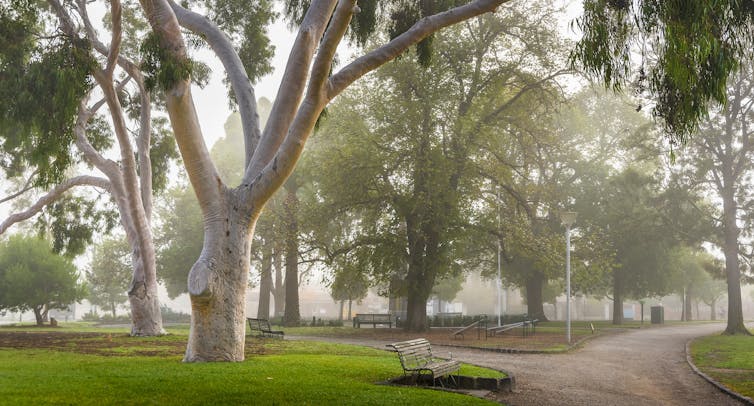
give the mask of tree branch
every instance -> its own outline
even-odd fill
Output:
[[[42,197],[28,209],[24,211],[10,215],[0,226],[0,234],[4,233],[12,225],[30,218],[38,213],[47,205],[55,201],[64,193],[74,187],[84,185],[97,187],[110,192],[111,184],[107,179],[98,177],[88,176],[79,176],[66,180],[58,185]]]
[[[257,177],[272,160],[289,131],[304,93],[307,78],[314,53],[336,5],[336,0],[314,0],[308,9],[290,53],[283,78],[271,111],[270,118],[262,134],[259,146],[254,152],[250,163],[246,170],[243,183],[247,184]]]
[[[180,25],[196,34],[201,36],[210,46],[223,65],[228,77],[237,101],[243,129],[245,145],[245,169],[249,166],[253,153],[259,143],[260,137],[259,119],[254,89],[249,79],[241,60],[227,36],[213,23],[206,17],[186,9],[177,4],[173,1],[169,0],[169,4],[175,13]]]
[[[17,192],[5,197],[0,200],[0,204],[16,198],[17,197],[25,193],[33,188],[32,181],[38,172],[37,169],[30,174],[25,183],[23,187]]]
[[[502,4],[511,0],[477,0],[468,4],[454,8],[445,12],[423,18],[407,31],[381,47],[357,59],[332,76],[329,83],[328,99],[332,99],[357,79],[387,62],[394,59],[410,47],[437,31],[443,28],[497,9]]]

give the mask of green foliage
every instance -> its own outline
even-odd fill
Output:
[[[54,252],[63,254],[68,257],[74,257],[83,253],[87,246],[91,243],[96,232],[109,233],[118,223],[118,213],[110,209],[102,209],[100,198],[94,199],[88,199],[77,196],[64,196],[45,207],[43,214],[37,218],[35,225],[41,237],[51,238]]]
[[[158,207],[157,212],[161,220],[161,224],[156,234],[155,243],[157,251],[157,273],[159,278],[165,285],[169,297],[174,298],[187,291],[187,283],[189,271],[201,253],[203,242],[203,232],[201,212],[192,189],[179,187],[170,190],[166,195],[165,204]]]
[[[90,52],[90,45],[87,41],[58,32],[43,39],[38,38],[46,34],[43,22],[35,3],[30,1],[14,0],[13,2],[0,4],[0,36],[3,40],[0,44],[0,97],[4,102],[4,108],[0,112],[0,136],[3,148],[0,165],[13,176],[29,165],[38,169],[38,177],[34,180],[37,186],[48,186],[61,181],[67,168],[73,164],[71,148],[74,138],[73,129],[80,101],[91,89],[91,74],[97,66]]]
[[[653,113],[660,118],[674,140],[682,142],[696,129],[698,123],[706,114],[709,100],[714,100],[723,105],[726,101],[725,89],[728,76],[737,68],[740,58],[748,58],[746,42],[750,35],[750,25],[754,9],[751,2],[734,0],[704,0],[688,2],[645,0],[637,2],[604,0],[589,0],[584,2],[584,15],[576,21],[583,34],[572,55],[572,62],[583,67],[587,74],[602,79],[606,85],[618,89],[631,80],[636,80],[640,91],[647,91],[658,100]],[[631,54],[637,52],[642,55],[637,64]]]
[[[110,311],[115,318],[117,308],[125,302],[128,297],[126,293],[128,289],[132,274],[131,261],[131,250],[127,242],[121,238],[108,238],[95,246],[92,257],[92,261],[86,274],[89,285],[89,291],[88,300],[93,304],[99,306],[105,311]]]
[[[153,132],[151,138],[151,146],[149,151],[152,173],[152,185],[154,194],[158,194],[164,191],[168,185],[171,164],[180,158],[176,143],[172,131],[166,118],[160,117],[155,119],[152,125]]]
[[[354,264],[347,264],[347,259],[343,257],[339,257],[336,261],[340,266],[330,287],[332,298],[336,301],[358,301],[366,297],[368,292],[369,284],[367,276],[360,267],[348,266]]]
[[[358,4],[360,11],[352,16],[347,36],[357,45],[364,46],[372,36],[381,34],[381,29],[393,39],[405,32],[421,19],[470,2],[466,0],[426,0],[418,1],[396,0],[384,0],[382,1],[365,1]],[[300,24],[311,4],[311,0],[286,0],[285,15],[292,24]],[[422,66],[427,67],[431,61],[433,34],[416,45],[416,57]]]
[[[248,76],[253,84],[263,76],[272,72],[271,60],[274,55],[274,48],[271,44],[265,30],[268,25],[277,18],[277,14],[273,9],[273,2],[269,0],[258,1],[250,3],[243,0],[204,0],[205,6],[212,11],[212,19],[230,36],[240,43],[238,54],[244,65]]]
[[[192,71],[194,67],[194,62],[187,58],[177,58],[163,46],[161,38],[154,31],[150,31],[143,40],[139,50],[142,57],[141,68],[144,75],[144,82],[147,89],[151,91],[158,89],[165,91],[172,88],[182,81],[188,80],[192,75]]]
[[[14,236],[0,244],[0,309],[8,309],[14,311],[34,310],[36,314],[44,309],[64,309],[73,302],[82,300],[86,292],[85,286],[78,284],[78,276],[74,267],[70,260],[53,253],[50,246],[46,241],[32,237]]]

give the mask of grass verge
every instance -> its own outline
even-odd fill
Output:
[[[248,346],[253,350],[244,362],[230,363],[183,364],[176,348],[185,345],[185,336],[178,335],[152,338],[135,338],[107,333],[95,336],[79,333],[74,339],[56,342],[54,348],[0,348],[0,403],[18,405],[72,404],[83,405],[136,404],[184,405],[205,404],[294,404],[298,405],[341,404],[432,404],[445,405],[490,404],[483,400],[459,394],[408,387],[397,387],[375,384],[403,374],[395,354],[369,348],[318,342],[267,340],[254,339]],[[501,372],[465,365],[460,374],[501,378]],[[111,349],[103,353],[92,351],[93,347]],[[29,336],[48,332],[30,332]],[[144,350],[150,356],[138,355]]]
[[[693,341],[690,347],[691,356],[695,365],[703,372],[732,390],[746,397],[754,398],[754,337],[748,336],[732,336],[717,335],[699,338]]]

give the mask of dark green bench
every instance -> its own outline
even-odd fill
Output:
[[[252,335],[256,334],[256,335],[264,337],[279,338],[284,338],[284,332],[277,330],[272,330],[268,320],[267,319],[251,318],[247,318],[248,323],[251,330]]]

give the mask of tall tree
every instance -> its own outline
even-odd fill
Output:
[[[627,81],[637,81],[640,90],[649,94],[655,104],[653,113],[661,118],[673,141],[685,142],[696,130],[700,121],[706,116],[711,100],[725,105],[729,96],[726,92],[731,75],[742,61],[751,61],[751,23],[754,16],[754,6],[751,2],[738,0],[681,2],[619,2],[608,0],[587,0],[584,5],[585,14],[576,22],[585,34],[573,53],[573,60],[583,67],[585,71],[617,89],[623,87]],[[723,221],[729,223],[725,246],[727,272],[729,313],[725,334],[750,334],[743,324],[740,288],[740,273],[733,248],[736,244],[735,225],[735,209],[728,201]],[[638,62],[631,54],[638,48],[642,56]]]
[[[142,0],[142,5],[154,33],[150,52],[158,62],[159,84],[164,89],[166,105],[183,161],[202,210],[205,235],[203,249],[189,276],[189,291],[192,303],[192,321],[185,361],[243,360],[245,301],[250,249],[254,227],[264,205],[283,184],[294,169],[307,139],[325,106],[358,78],[391,60],[440,29],[495,10],[504,0],[484,0],[462,1],[450,10],[418,14],[396,30],[394,39],[337,70],[333,70],[333,59],[337,47],[343,40],[354,13],[361,11],[353,21],[358,24],[365,16],[374,15],[374,7],[357,7],[354,0],[316,0],[309,3],[294,1],[289,4],[300,5],[300,27],[268,122],[263,131],[259,129],[253,91],[243,64],[229,39],[220,29],[231,30],[235,25],[218,26],[208,19],[167,0]],[[244,126],[246,159],[243,179],[238,187],[228,187],[218,174],[204,143],[191,95],[190,72],[185,43],[180,24],[200,34],[222,61],[238,104]],[[240,18],[245,16],[246,6],[221,8]],[[368,28],[355,33],[372,31]]]
[[[50,0],[44,8],[38,1],[14,0],[0,5],[0,23],[3,27],[2,33],[0,90],[6,106],[0,113],[0,122],[5,173],[11,177],[25,169],[33,174],[32,185],[47,192],[35,202],[7,218],[0,226],[0,233],[5,232],[11,225],[30,218],[47,207],[53,219],[52,224],[56,243],[67,238],[72,243],[84,228],[81,219],[93,219],[90,229],[96,226],[95,206],[78,198],[68,198],[65,193],[75,188],[87,186],[108,194],[117,210],[132,252],[132,279],[128,289],[132,321],[131,335],[164,335],[159,307],[154,249],[150,227],[153,192],[164,188],[171,158],[177,157],[173,140],[166,128],[167,120],[152,117],[152,97],[139,66],[137,38],[123,39],[124,32],[135,37],[145,32],[144,24],[140,24],[131,5],[122,6],[118,0],[111,5],[109,25],[113,34],[109,45],[102,42],[89,18],[86,1],[62,2]],[[96,171],[94,175],[86,174],[68,176],[79,162]],[[111,160],[106,152],[116,148],[118,157]],[[75,20],[71,17],[70,10],[77,14]],[[91,233],[83,241],[92,240]]]
[[[721,247],[725,258],[728,293],[728,322],[726,328],[727,335],[748,332],[744,325],[741,295],[741,260],[747,256],[745,238],[754,231],[754,219],[749,213],[753,196],[751,190],[751,177],[754,173],[754,131],[748,126],[754,116],[754,80],[752,76],[754,61],[746,61],[730,80],[726,104],[710,113],[700,124],[699,129],[689,141],[675,168],[680,174],[680,181],[685,187],[694,188],[702,192],[712,191],[719,198],[722,216],[710,216],[710,222],[714,223],[720,237],[715,243]]]
[[[54,309],[65,309],[74,302],[82,300],[86,293],[86,288],[78,283],[78,276],[71,260],[53,253],[51,245],[46,241],[33,237],[13,236],[0,245],[0,309],[8,309],[14,311],[21,311],[32,310],[35,315],[37,325],[42,325],[48,310]]]
[[[319,164],[318,188],[335,213],[350,209],[361,217],[354,233],[345,230],[347,243],[373,255],[369,269],[379,282],[390,283],[391,295],[408,297],[406,329],[419,332],[427,328],[426,303],[438,278],[460,270],[468,259],[464,237],[468,233],[467,220],[478,185],[470,164],[481,148],[514,121],[511,117],[526,110],[525,106],[544,103],[552,95],[545,90],[552,79],[563,73],[554,67],[556,35],[541,25],[551,17],[549,9],[538,4],[521,9],[511,8],[503,14],[486,16],[434,39],[433,46],[441,58],[436,58],[425,68],[420,67],[416,59],[407,57],[378,71],[373,79],[340,98],[319,135],[323,140],[312,153]],[[514,25],[522,37],[506,36],[506,28]],[[518,39],[536,36],[542,40],[533,45]],[[496,53],[510,52],[505,59],[496,59]]]

